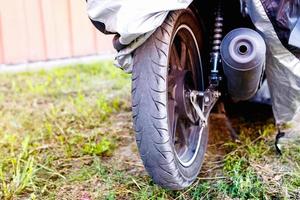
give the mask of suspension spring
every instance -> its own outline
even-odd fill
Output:
[[[223,17],[221,1],[219,1],[218,4],[217,8],[215,12],[215,19],[213,34],[212,48],[211,57],[212,70],[211,71],[212,74],[218,74],[218,65],[220,61],[220,45],[222,41],[223,33]]]

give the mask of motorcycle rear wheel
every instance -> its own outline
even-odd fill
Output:
[[[200,91],[204,91],[204,69],[201,60],[201,53],[203,46],[203,37],[201,26],[193,12],[189,9],[175,11],[170,13],[163,24],[155,32],[142,46],[135,51],[134,56],[134,62],[132,78],[132,99],[133,121],[136,134],[136,140],[143,163],[147,171],[155,183],[165,188],[176,190],[185,188],[192,184],[199,172],[204,159],[208,137],[208,126],[202,127],[196,114],[188,98],[188,91],[196,89]]]

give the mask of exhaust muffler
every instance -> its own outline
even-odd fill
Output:
[[[252,98],[256,93],[261,83],[263,74],[264,73],[265,63],[266,46],[263,38],[255,31],[251,29],[247,28],[239,28],[233,30],[226,35],[221,44],[220,50],[222,62],[224,73],[227,79],[227,83],[228,91],[231,97],[235,102],[239,101],[248,100]]]

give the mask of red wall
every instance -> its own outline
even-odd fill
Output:
[[[84,0],[0,0],[0,64],[14,64],[53,59],[62,58],[82,56],[87,55],[111,53],[114,52],[111,43],[111,36],[106,36],[97,31],[88,19],[86,11],[86,4]]]

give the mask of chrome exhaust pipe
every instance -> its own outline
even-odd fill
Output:
[[[263,74],[264,72],[265,64],[266,46],[263,38],[255,31],[251,29],[247,28],[239,28],[233,30],[226,35],[221,44],[220,50],[222,62],[224,73],[227,79],[227,83],[228,91],[231,97],[235,102],[239,101],[248,100],[253,97],[256,93],[261,83]]]

